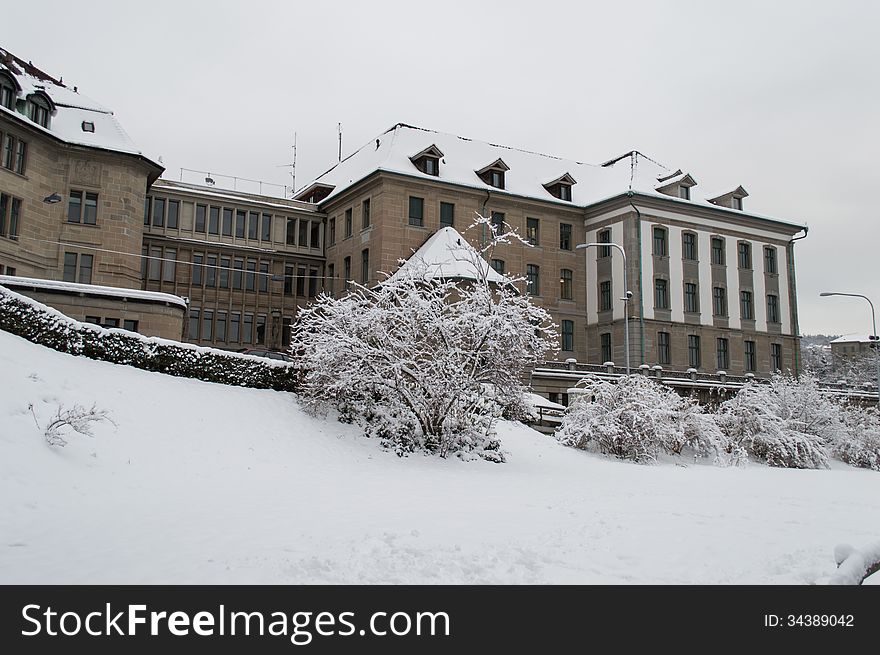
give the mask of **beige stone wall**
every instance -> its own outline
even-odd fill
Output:
[[[114,153],[62,143],[5,115],[0,115],[0,132],[9,133],[28,143],[27,160],[24,176],[0,167],[0,191],[23,200],[18,240],[0,238],[0,263],[15,268],[17,275],[56,280],[63,279],[64,252],[94,255],[91,284],[131,288],[140,287],[140,257],[143,205],[149,176],[158,174],[158,169],[137,156]],[[96,226],[67,223],[69,194],[72,189],[99,194]],[[42,199],[54,193],[61,195],[63,201],[48,205]]]
[[[86,296],[55,292],[42,289],[38,290],[11,286],[14,291],[54,308],[77,321],[84,322],[90,317],[99,318],[101,324],[106,324],[109,319],[116,319],[122,328],[125,321],[137,321],[137,332],[145,336],[152,336],[179,341],[183,333],[185,309],[177,304],[164,304],[134,300],[124,300],[112,297]]]

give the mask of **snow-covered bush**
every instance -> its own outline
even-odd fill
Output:
[[[684,398],[668,388],[644,376],[625,376],[614,382],[596,378],[587,378],[578,385],[585,391],[569,407],[556,434],[561,443],[577,448],[591,450],[642,463],[654,461],[660,453],[679,455],[692,453],[699,456],[722,456],[726,449],[723,436],[714,424],[711,415],[704,414],[694,401]]]
[[[880,471],[880,417],[875,409],[867,409],[856,406],[842,407],[841,414],[844,427],[843,433],[832,445],[832,456],[852,466]]]
[[[351,282],[351,290],[338,299],[322,294],[312,306],[300,312],[293,327],[291,351],[303,372],[301,395],[307,405],[317,410],[336,407],[342,418],[362,425],[367,435],[380,437],[383,444],[399,453],[422,451],[443,456],[470,457],[476,455],[495,461],[503,460],[493,424],[505,408],[485,391],[485,384],[491,385],[497,398],[521,398],[526,372],[556,349],[556,330],[548,314],[508,282],[489,284],[489,265],[473,250],[461,245],[457,256],[469,258],[472,279],[455,281],[412,259],[394,275],[371,289]]]
[[[242,356],[219,350],[148,337],[117,329],[106,329],[95,325],[80,323],[47,306],[0,286],[0,329],[61,352],[172,375],[231,385],[289,391],[295,391],[298,373],[295,367],[286,362]]]
[[[827,467],[827,455],[824,449],[825,442],[816,435],[803,431],[806,425],[803,409],[794,398],[798,393],[790,388],[797,385],[796,381],[780,379],[771,384],[748,383],[732,398],[721,404],[716,417],[716,421],[729,442],[730,452],[735,457],[745,453],[772,466],[791,468],[816,468]]]
[[[44,437],[48,445],[60,447],[67,445],[66,436],[73,432],[86,436],[93,437],[93,424],[107,421],[115,425],[107,410],[100,409],[94,404],[89,408],[78,405],[68,408],[59,405],[56,412],[48,422],[43,432]],[[32,403],[29,408],[33,415],[38,428],[42,429],[38,421]]]

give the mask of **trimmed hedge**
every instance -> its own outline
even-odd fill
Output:
[[[139,335],[135,333],[78,322],[45,305],[0,286],[0,329],[60,352],[134,367],[149,371],[229,385],[295,392],[298,378],[297,369],[292,363],[240,355],[220,350]]]

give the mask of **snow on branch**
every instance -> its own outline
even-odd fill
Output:
[[[880,570],[880,541],[877,541],[860,550],[858,550],[847,544],[838,545],[833,552],[838,566],[837,572],[830,578],[828,584],[835,585],[861,585],[865,579]]]

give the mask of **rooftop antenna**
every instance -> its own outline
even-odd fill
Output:
[[[338,149],[338,161],[341,162],[342,146],[342,134],[341,121],[338,124],[338,140],[339,144]]]
[[[296,187],[296,160],[297,138],[297,134],[295,131],[294,136],[293,145],[292,147],[293,153],[291,169],[292,183],[292,196],[295,195]]]

